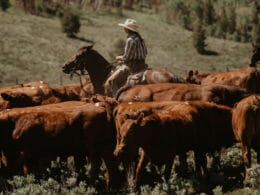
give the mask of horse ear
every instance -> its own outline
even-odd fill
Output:
[[[256,48],[256,44],[255,46],[254,42],[252,42],[252,47],[255,48]]]
[[[91,50],[93,48],[94,44],[87,46],[87,50]]]

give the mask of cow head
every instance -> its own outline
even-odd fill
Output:
[[[117,135],[117,143],[116,147],[114,151],[114,155],[120,160],[133,159],[138,155],[138,149],[140,146],[138,142],[139,138],[138,139],[139,133],[140,125],[143,119],[143,114],[140,114],[138,118],[136,119],[126,119],[124,123],[119,130],[119,132]]]
[[[30,96],[26,94],[22,93],[1,93],[1,96],[4,100],[9,101],[10,105],[10,107],[21,107],[32,106],[39,105],[40,104],[42,99],[41,98],[40,96]]]
[[[10,107],[20,107],[31,106],[38,105],[40,100],[39,101],[39,97],[31,97],[25,94],[15,94],[9,93],[11,94],[7,93],[3,93],[0,95],[4,98],[3,99],[10,102]]]
[[[188,74],[185,79],[188,83],[197,84],[201,84],[202,81],[205,77],[209,75],[209,73],[199,73],[199,72],[197,69],[196,71],[190,70],[188,73]]]

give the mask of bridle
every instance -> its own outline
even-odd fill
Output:
[[[71,81],[74,75],[75,75],[79,77],[80,86],[82,91],[87,94],[88,93],[84,88],[82,80],[82,77],[81,76],[89,75],[89,74],[84,67],[85,66],[79,65],[78,67],[77,62],[76,64],[75,62],[76,66],[74,66],[70,72],[70,77]],[[113,61],[109,64],[115,67],[115,65],[118,65],[118,61],[116,60],[114,61]],[[106,79],[103,81],[106,81],[113,72],[114,67],[109,74],[108,74]]]

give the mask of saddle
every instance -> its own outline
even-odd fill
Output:
[[[119,88],[120,88],[125,85],[129,86],[133,86],[139,84],[144,84],[146,79],[145,78],[147,70],[148,69],[143,69],[142,71],[134,73],[131,73],[130,68],[126,65],[120,65],[116,67],[115,68],[105,83],[106,93],[109,91],[110,91],[111,95],[114,96]]]

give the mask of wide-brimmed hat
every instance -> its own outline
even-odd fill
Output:
[[[139,26],[136,21],[137,20],[131,19],[125,19],[127,20],[123,23],[119,23],[118,25],[128,29],[132,31],[133,31],[137,32],[139,27]]]

